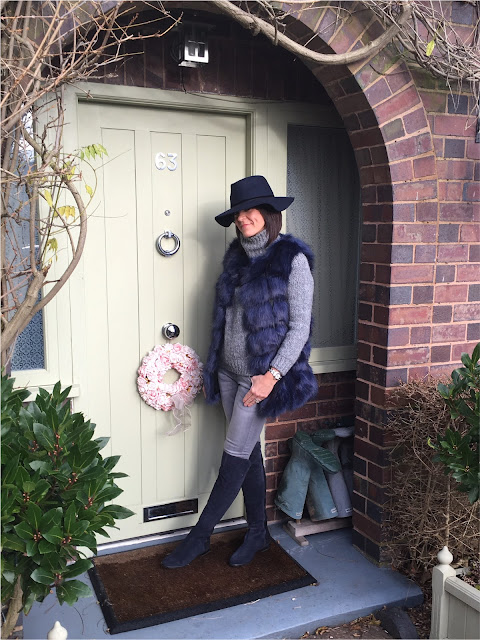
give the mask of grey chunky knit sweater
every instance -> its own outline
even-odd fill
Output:
[[[310,330],[314,283],[306,256],[301,253],[294,258],[288,284],[289,318],[289,329],[271,365],[284,376],[297,360],[309,336]],[[221,362],[223,368],[239,375],[252,375],[248,368],[248,356],[246,350],[246,334],[242,324],[243,309],[238,300],[238,296],[236,291],[233,304],[226,312],[225,334]],[[240,237],[240,242],[251,261],[265,253],[268,236],[265,229],[254,236],[249,238]]]

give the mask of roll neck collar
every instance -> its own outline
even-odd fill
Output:
[[[240,236],[240,243],[250,259],[252,259],[263,255],[266,249],[268,241],[268,234],[266,229],[263,230],[251,237]]]

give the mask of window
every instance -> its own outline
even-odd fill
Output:
[[[18,337],[15,344],[11,363],[13,372],[20,371],[45,368],[44,340],[43,321],[43,312],[39,311],[32,319],[29,324]]]
[[[356,342],[360,215],[361,207],[359,178],[354,156],[346,131],[342,129],[289,124],[287,140],[287,194],[296,197],[286,216],[288,232],[302,239],[315,251],[315,292],[313,310],[314,323],[311,362],[316,372],[333,371],[355,368],[355,348]]]
[[[9,197],[9,210],[14,211],[20,208],[18,215],[8,220],[6,230],[6,258],[13,268],[13,273],[19,282],[25,279],[21,274],[24,262],[28,260],[30,244],[28,216],[30,215],[28,202],[29,198],[24,186],[13,186]],[[12,371],[21,371],[45,368],[43,312],[39,311],[16,340],[11,361]],[[19,146],[18,169],[25,176],[34,166],[35,162],[33,149],[22,137],[23,143]],[[16,293],[20,304],[23,299],[27,289],[27,281]],[[28,113],[23,122],[27,128],[31,127],[31,117]]]

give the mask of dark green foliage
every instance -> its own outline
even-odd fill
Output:
[[[467,493],[471,505],[479,499],[479,486],[480,482],[479,463],[480,400],[480,342],[474,349],[471,358],[467,353],[463,353],[461,359],[464,366],[453,371],[451,376],[452,380],[450,385],[439,384],[437,388],[449,409],[451,417],[454,422],[452,426],[446,429],[445,433],[437,436],[437,441],[430,445],[438,452],[434,460],[445,464],[445,473],[450,474],[458,483],[458,490]]]
[[[85,547],[96,553],[96,534],[108,536],[105,527],[114,526],[116,519],[128,518],[133,512],[120,506],[104,504],[114,499],[123,491],[115,483],[115,478],[126,475],[111,472],[118,461],[118,456],[103,458],[99,452],[109,440],[104,438],[93,439],[95,425],[85,420],[83,414],[71,412],[70,403],[67,399],[70,388],[61,391],[60,383],[56,384],[52,393],[40,388],[36,400],[24,407],[23,403],[28,395],[27,390],[13,390],[14,380],[2,375],[1,385],[2,449],[1,459],[2,477],[1,501],[2,537],[2,602],[8,601],[12,595],[17,576],[21,575],[21,585],[23,592],[23,609],[27,614],[35,600],[42,601],[54,586],[60,603],[74,604],[78,598],[90,594],[90,590],[83,582],[73,579],[93,566],[90,560],[81,557],[80,547]]]

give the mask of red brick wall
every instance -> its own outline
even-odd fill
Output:
[[[359,293],[358,359],[357,376],[354,517],[354,542],[366,554],[380,562],[386,559],[382,550],[385,491],[389,476],[386,398],[390,389],[401,382],[430,373],[440,375],[459,365],[461,351],[472,350],[479,337],[479,270],[478,259],[479,186],[479,145],[474,142],[475,118],[467,116],[473,108],[472,97],[463,91],[453,99],[439,81],[410,69],[386,50],[367,63],[360,63],[351,68],[321,67],[312,69],[323,84],[343,118],[356,154],[362,186],[363,230]],[[356,13],[352,3],[349,22],[336,22],[334,12],[327,8],[309,12],[308,23],[336,53],[350,50],[379,33],[378,23],[370,21],[365,11]],[[473,8],[462,3],[451,3],[452,19],[459,22],[457,33],[470,34],[468,19],[473,20]],[[302,38],[302,29],[296,24],[291,27]]]
[[[431,329],[431,345],[430,372],[437,374],[449,374],[452,366],[444,363],[458,362],[462,352],[471,350],[476,341],[480,340],[480,230],[480,144],[475,142],[475,125],[473,96],[448,92],[425,74],[417,74],[417,81],[433,135],[438,181],[438,234],[436,248],[437,261],[433,294],[432,326],[423,329]]]

